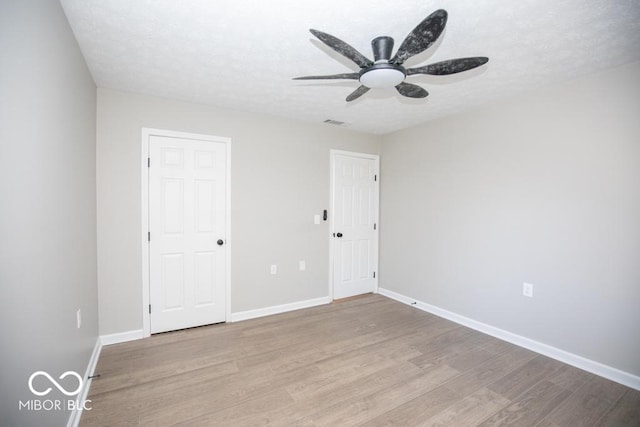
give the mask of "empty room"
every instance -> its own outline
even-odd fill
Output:
[[[194,0],[0,0],[0,426],[9,426],[266,425],[287,426],[640,426],[640,4],[635,0],[549,0],[510,2],[503,0],[298,1]]]

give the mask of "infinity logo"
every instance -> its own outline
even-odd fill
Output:
[[[73,371],[68,371],[62,374],[59,378],[61,380],[70,375],[75,377],[78,381],[78,386],[76,390],[69,392],[65,389],[53,378],[45,371],[38,371],[33,373],[30,377],[28,382],[29,388],[34,395],[41,396],[45,396],[53,389],[50,387],[45,390],[41,392],[34,389],[33,384],[34,378],[40,375],[44,376],[59,390],[63,393],[68,396],[72,396],[78,394],[82,387],[82,377],[77,373]]]

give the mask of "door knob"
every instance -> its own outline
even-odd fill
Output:
[[[220,246],[221,246],[225,243],[224,242],[222,239],[218,239],[220,240],[217,240],[217,244]]]
[[[335,235],[339,238],[340,238],[344,235],[343,234],[339,232]]]

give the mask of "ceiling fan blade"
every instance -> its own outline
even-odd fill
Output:
[[[395,86],[397,90],[401,95],[406,97],[415,98],[424,98],[428,96],[428,92],[421,87],[410,83],[403,82]]]
[[[345,101],[350,102],[358,98],[364,94],[369,91],[370,88],[362,85],[354,91],[349,95],[347,97]]]
[[[441,9],[435,11],[426,18],[407,36],[390,62],[396,64],[402,64],[405,60],[426,50],[438,39],[445,27],[448,15],[445,10]]]
[[[306,76],[293,78],[293,80],[313,80],[334,79],[344,79],[359,80],[359,73],[343,73],[341,74],[328,75],[312,76]]]
[[[331,35],[314,29],[310,29],[310,32],[325,44],[340,54],[351,60],[361,67],[361,68],[370,66],[374,63],[367,58],[350,45],[339,39]]]
[[[441,75],[446,75],[453,74],[469,70],[480,66],[488,62],[488,57],[469,57],[467,58],[461,58],[448,60],[420,67],[406,69],[406,74],[409,75],[418,74]]]

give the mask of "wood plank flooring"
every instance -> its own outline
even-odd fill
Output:
[[[102,375],[92,381],[89,398],[93,408],[83,413],[80,425],[111,425],[133,426],[142,425],[237,426],[244,425],[310,426],[502,426],[640,426],[640,392],[378,295],[368,295],[338,303],[242,322],[216,325],[156,335],[148,339],[104,347],[95,372]]]

